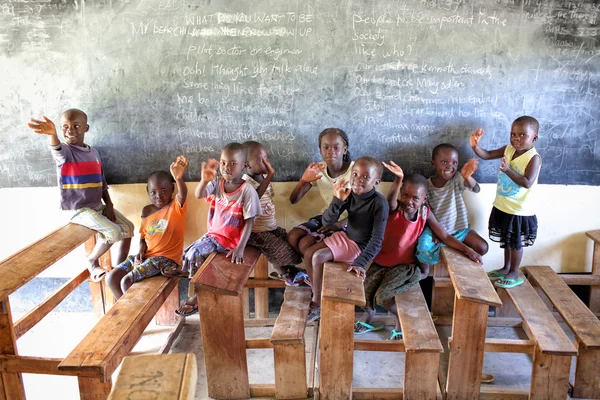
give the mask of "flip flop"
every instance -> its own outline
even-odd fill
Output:
[[[188,274],[179,270],[178,270],[174,267],[170,265],[162,269],[161,270],[161,274],[164,276],[178,278],[188,278]]]
[[[380,322],[381,323],[376,323],[372,324],[372,325],[363,321],[356,321],[355,323],[354,334],[359,335],[366,334],[364,333],[380,330],[384,328],[384,324]],[[362,326],[367,329],[361,331],[357,331],[357,326]]]
[[[90,273],[90,277],[89,278],[92,282],[97,283],[101,281],[104,277],[106,273],[106,272],[102,267],[98,266],[95,266]]]
[[[387,340],[401,340],[402,338],[402,333],[401,331],[397,331],[394,329],[392,329],[392,333],[389,339]]]
[[[489,271],[487,274],[488,278],[493,282],[499,280],[504,279],[504,274],[501,274],[496,271]]]
[[[490,384],[494,382],[494,376],[490,374],[482,374],[481,377],[481,383],[484,384]]]
[[[520,277],[516,278],[518,279],[509,279],[505,278],[498,280],[495,281],[494,284],[497,287],[507,289],[513,288],[517,286],[521,285],[524,283],[524,279]]]
[[[178,316],[185,317],[190,316],[195,314],[198,313],[198,304],[196,303],[194,304],[190,303],[186,300],[181,308],[186,308],[187,311],[180,312],[179,309],[175,310],[175,314],[180,315]]]

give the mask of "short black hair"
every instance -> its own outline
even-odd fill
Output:
[[[151,173],[147,181],[150,181],[150,179],[155,178],[159,181],[167,181],[171,183],[174,183],[174,179],[170,173],[163,170],[158,170]]]
[[[383,167],[381,163],[374,157],[370,156],[362,156],[355,160],[355,165],[359,163],[360,162],[365,162],[375,167],[375,168],[377,179],[381,179],[381,178],[383,171]]]
[[[325,136],[329,134],[334,134],[340,136],[345,144],[347,148],[346,154],[343,157],[343,161],[346,162],[350,162],[351,158],[349,148],[349,140],[347,135],[343,130],[336,128],[327,128],[320,133],[318,139],[318,144],[320,149],[321,143],[321,139]]]
[[[517,123],[522,124],[528,125],[535,133],[536,134],[538,134],[539,128],[539,122],[534,117],[528,116],[521,116],[514,120],[513,124]]]
[[[87,125],[88,118],[87,114],[83,111],[79,109],[73,108],[72,108],[64,111],[61,115],[62,116],[72,114],[79,114],[85,118],[85,119]]]
[[[245,146],[248,155],[249,155],[264,148],[267,149],[264,145],[259,142],[255,141],[247,141],[242,144]]]
[[[433,151],[432,152],[432,162],[436,158],[440,151],[445,150],[452,150],[456,152],[458,155],[458,149],[457,151],[456,147],[451,144],[447,143],[443,143],[434,147]]]
[[[427,192],[428,186],[427,179],[423,176],[419,174],[407,174],[403,179],[403,185],[405,185],[409,183],[418,185],[424,188]]]
[[[243,162],[247,161],[247,149],[245,145],[238,142],[233,142],[229,143],[223,147],[223,151],[230,151],[236,153],[238,152],[242,154],[244,158]]]

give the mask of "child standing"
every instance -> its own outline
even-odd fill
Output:
[[[134,283],[150,277],[161,274],[161,270],[167,268],[177,268],[182,258],[185,229],[185,215],[187,208],[187,187],[182,177],[189,163],[184,156],[180,156],[170,165],[170,174],[164,171],[153,172],[148,179],[146,188],[151,203],[142,209],[142,220],[140,230],[140,242],[138,255],[130,256],[107,274],[107,282],[111,290],[117,299]],[[176,182],[178,191],[174,202],[172,198],[174,189],[173,178]]]
[[[539,123],[535,118],[528,116],[521,116],[512,123],[510,135],[510,144],[494,150],[484,150],[479,144],[484,132],[481,128],[473,132],[470,137],[470,144],[476,154],[484,160],[496,159],[501,158],[500,172],[498,177],[497,192],[489,220],[489,231],[490,239],[499,243],[504,250],[504,268],[491,271],[487,274],[497,287],[510,288],[523,284],[523,279],[518,276],[518,272],[524,248],[533,245],[537,235],[537,220],[531,195],[533,188],[537,183],[542,161],[533,144],[538,138]]]
[[[432,153],[432,166],[437,174],[427,180],[428,186],[427,200],[435,217],[447,232],[452,234],[454,238],[470,247],[483,256],[488,252],[487,242],[474,231],[469,228],[468,213],[463,197],[463,192],[467,189],[478,194],[481,188],[472,176],[477,168],[478,160],[472,159],[468,161],[458,173],[458,151],[453,145],[445,143],[436,146]],[[419,239],[417,247],[417,257],[421,265],[421,280],[429,275],[429,265],[440,263],[440,250],[443,245],[433,234],[430,228],[426,227]]]
[[[191,277],[209,254],[213,252],[227,252],[227,257],[231,257],[233,263],[242,263],[244,251],[253,228],[255,217],[261,214],[259,199],[255,189],[242,179],[244,169],[247,167],[247,154],[246,149],[241,143],[229,143],[222,150],[220,160],[210,159],[206,162],[202,162],[201,173],[201,180],[196,189],[195,194],[197,198],[206,198],[210,205],[208,216],[208,232],[184,250],[183,268],[167,267],[162,270],[162,274],[166,276],[186,278]],[[179,316],[188,316],[198,312],[197,296],[187,299],[184,303],[176,312]],[[216,176],[218,167],[222,177]]]
[[[303,260],[287,241],[287,232],[277,224],[275,216],[275,206],[273,202],[274,193],[271,182],[275,172],[268,160],[267,150],[262,144],[255,141],[248,141],[244,143],[247,151],[248,165],[247,169],[248,173],[244,175],[243,179],[254,187],[260,200],[262,215],[255,217],[253,228],[247,244],[258,248],[279,273],[279,277],[285,280],[287,285],[298,285],[292,281],[299,270],[294,266]]]
[[[422,175],[408,175],[405,179],[402,169],[392,161],[388,164],[384,164],[396,177],[389,191],[387,199],[389,203],[390,212],[385,229],[384,238],[381,250],[377,255],[368,270],[364,284],[366,301],[365,313],[355,325],[355,332],[359,334],[381,329],[383,325],[370,325],[377,304],[381,305],[395,317],[396,321],[390,340],[401,340],[401,333],[394,296],[403,292],[418,284],[420,277],[415,251],[419,237],[427,225],[443,243],[464,253],[474,261],[481,262],[481,258],[479,254],[447,233],[434,216],[425,202],[427,198],[427,181]]]
[[[28,125],[35,133],[48,135],[50,149],[57,166],[57,174],[61,197],[61,202],[60,206],[62,210],[75,210],[71,222],[87,227],[98,232],[99,239],[87,259],[90,273],[90,279],[95,282],[102,280],[106,272],[99,264],[98,259],[116,242],[120,243],[118,251],[117,262],[122,263],[127,256],[129,251],[134,228],[133,224],[114,208],[108,190],[108,186],[104,176],[101,158],[96,150],[84,143],[85,134],[89,129],[87,116],[83,111],[76,109],[69,109],[61,115],[61,127],[65,143],[61,143],[56,132],[55,124],[51,120],[44,116],[42,120],[31,119]]]
[[[374,157],[361,157],[353,164],[350,181],[338,180],[333,187],[334,196],[330,205],[321,218],[325,227],[335,224],[339,217],[344,211],[348,211],[348,223],[346,231],[338,231],[309,247],[305,253],[305,260],[312,285],[312,295],[311,310],[307,321],[312,322],[320,318],[321,283],[324,263],[329,261],[344,262],[351,264],[347,271],[353,271],[364,280],[366,264],[370,263],[380,250],[383,239],[386,221],[388,216],[388,205],[385,199],[374,187],[380,183],[382,171],[382,165]]]

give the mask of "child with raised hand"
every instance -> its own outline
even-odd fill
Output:
[[[287,285],[297,286],[293,279],[300,270],[294,266],[302,262],[300,255],[295,251],[287,241],[287,232],[277,224],[275,217],[275,206],[273,202],[274,193],[271,183],[275,171],[269,162],[266,148],[261,143],[254,141],[248,141],[244,143],[247,151],[248,162],[247,173],[242,178],[256,189],[260,202],[262,215],[255,217],[253,228],[247,244],[259,249],[278,272],[278,278],[285,280]]]
[[[436,146],[432,153],[432,166],[435,170],[436,174],[427,180],[428,186],[427,200],[432,211],[438,221],[454,238],[470,247],[483,256],[488,252],[487,242],[469,227],[468,214],[462,193],[467,189],[478,194],[480,186],[472,176],[478,165],[478,161],[472,158],[468,161],[458,173],[458,150],[450,144],[445,143]],[[440,263],[440,250],[443,245],[427,226],[419,238],[416,255],[421,265],[421,280],[429,275],[429,265]]]
[[[480,128],[473,132],[470,137],[470,144],[476,154],[484,160],[496,159],[501,158],[500,171],[498,179],[496,196],[489,220],[489,235],[491,240],[500,243],[500,247],[504,249],[504,266],[500,269],[491,271],[487,274],[497,287],[510,288],[523,284],[523,280],[518,274],[524,247],[533,246],[537,235],[537,220],[534,209],[535,205],[532,199],[532,191],[537,182],[542,161],[533,144],[538,138],[539,123],[535,118],[528,116],[521,116],[512,123],[510,135],[510,144],[494,150],[486,150],[480,147],[480,142],[485,132]]]
[[[161,270],[168,268],[178,268],[182,260],[185,230],[185,215],[187,208],[187,187],[183,179],[188,163],[185,157],[181,154],[170,166],[170,174],[164,171],[153,172],[148,179],[146,189],[151,203],[142,209],[142,220],[140,230],[139,254],[130,256],[113,270],[109,272],[106,279],[109,287],[117,299],[134,283],[153,276],[161,274]],[[173,180],[175,181],[178,191],[174,201],[172,197],[175,187]]]
[[[323,225],[327,227],[336,223],[343,212],[347,211],[348,217],[347,230],[337,231],[309,247],[305,253],[305,260],[312,285],[312,295],[311,310],[308,317],[307,322],[312,322],[320,318],[321,287],[324,263],[330,261],[350,263],[348,271],[352,271],[364,279],[366,265],[370,263],[380,250],[388,213],[388,205],[383,195],[377,192],[375,188],[380,182],[383,166],[373,157],[360,157],[353,165],[350,180],[339,179],[333,186],[334,198],[322,217]],[[347,187],[350,182],[351,189]]]
[[[115,243],[119,243],[117,263],[123,262],[128,255],[134,228],[133,224],[114,208],[109,193],[103,170],[103,166],[99,153],[92,147],[84,143],[85,134],[89,131],[88,117],[83,111],[76,109],[68,109],[61,116],[61,128],[65,143],[61,142],[58,137],[55,125],[51,120],[44,116],[42,120],[31,119],[28,125],[35,133],[48,135],[48,142],[51,153],[57,165],[57,174],[61,198],[60,209],[65,210],[75,210],[70,222],[88,227],[98,233],[99,239],[91,253],[87,257],[90,280],[97,282],[102,280],[106,272],[100,265],[98,259]]]
[[[321,210],[321,214],[326,210],[333,198],[333,185],[340,180],[349,181],[353,163],[350,158],[348,137],[343,130],[335,128],[324,129],[319,135],[318,142],[320,152],[323,162],[313,162],[309,164],[290,196],[290,203],[297,204],[311,188],[316,186],[326,206]],[[294,228],[289,232],[288,239],[291,246],[303,256],[309,247],[318,242],[335,231],[343,228],[347,214],[345,212],[340,215],[340,221],[326,228],[322,222],[322,215],[313,216],[309,221]],[[299,274],[296,280],[301,280],[307,275]]]
[[[183,269],[172,267],[163,268],[162,274],[166,276],[186,278],[193,276],[208,255],[213,252],[226,252],[233,263],[243,263],[243,254],[253,228],[255,216],[261,215],[259,199],[255,189],[248,183],[242,179],[244,169],[248,167],[246,147],[239,143],[229,143],[222,150],[220,160],[211,159],[201,164],[201,180],[196,189],[195,194],[197,198],[206,198],[210,205],[208,215],[208,232],[184,250]],[[184,303],[175,313],[181,316],[188,316],[198,312],[197,296],[186,299]],[[217,168],[220,172],[222,177],[217,177]]]
[[[405,177],[402,169],[391,160],[390,164],[382,164],[396,176],[387,196],[390,212],[385,229],[384,237],[381,249],[373,261],[367,272],[364,284],[366,301],[365,313],[355,325],[355,333],[360,334],[370,331],[382,329],[383,325],[370,325],[371,320],[374,315],[377,303],[387,309],[396,319],[396,323],[389,340],[398,340],[402,338],[394,297],[418,284],[420,278],[420,274],[415,253],[418,238],[427,225],[443,243],[464,253],[474,261],[481,262],[481,258],[479,254],[447,233],[439,223],[426,204],[427,196],[427,180],[421,175],[409,175]]]

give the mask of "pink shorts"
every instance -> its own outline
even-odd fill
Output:
[[[342,231],[337,231],[330,236],[322,239],[325,244],[331,251],[336,262],[343,262],[352,263],[361,253],[361,251],[357,244],[347,236],[346,232]]]

